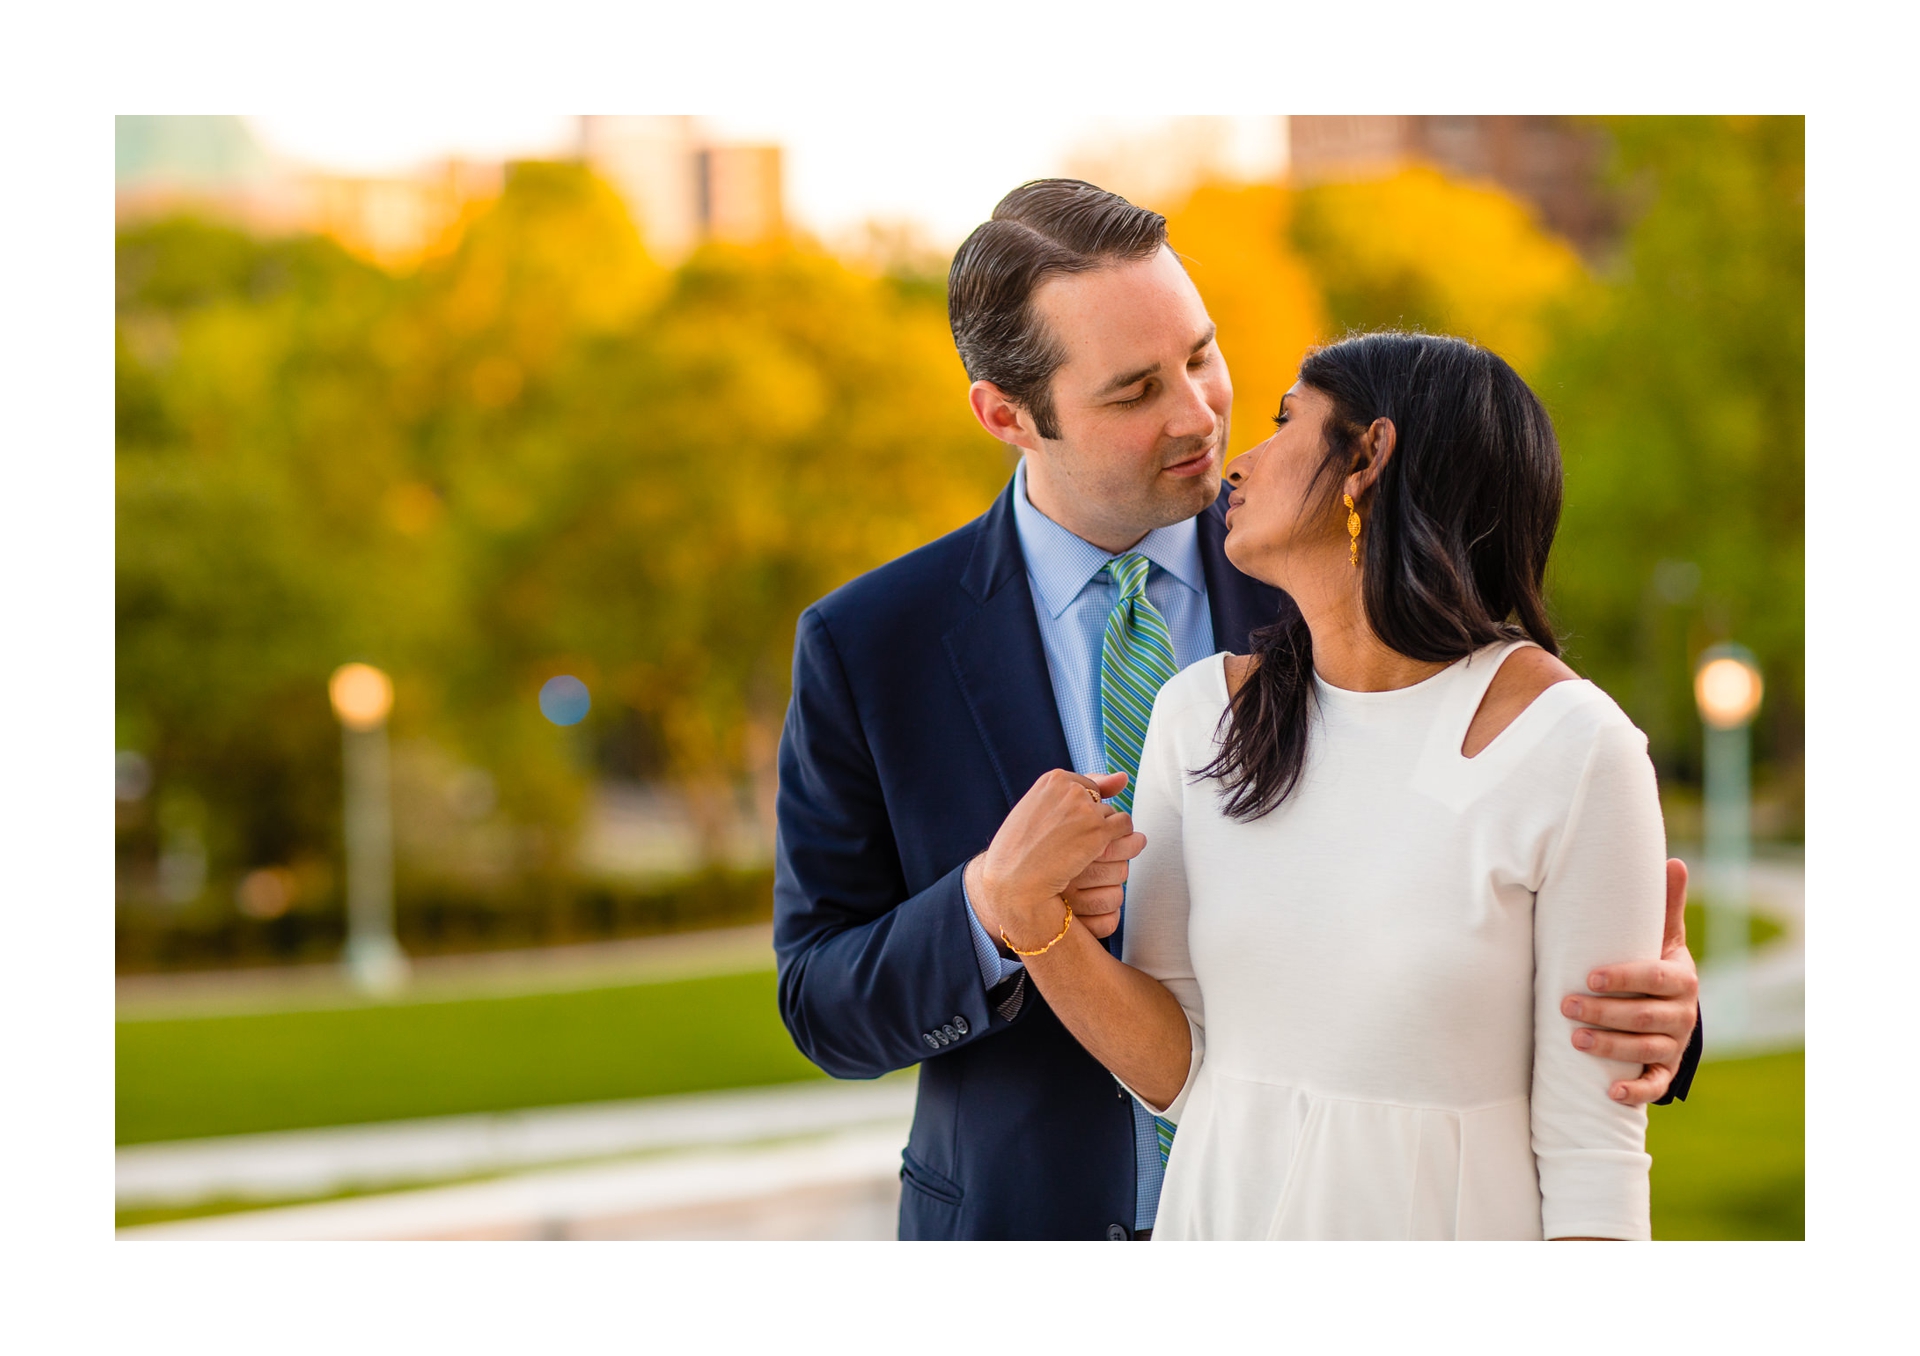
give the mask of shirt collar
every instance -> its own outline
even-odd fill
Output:
[[[1049,614],[1057,619],[1091,580],[1115,555],[1081,538],[1034,508],[1027,496],[1025,458],[1016,467],[1013,504],[1017,533],[1029,573]],[[1196,518],[1190,518],[1153,530],[1130,550],[1142,555],[1196,595],[1205,593]]]

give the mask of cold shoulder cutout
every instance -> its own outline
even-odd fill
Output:
[[[1501,657],[1501,661],[1467,729],[1460,751],[1463,758],[1473,759],[1504,732],[1546,689],[1560,683],[1579,680],[1579,675],[1566,664],[1532,642],[1520,642]]]

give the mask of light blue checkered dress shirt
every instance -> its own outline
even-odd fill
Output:
[[[1105,626],[1119,593],[1111,579],[1095,577],[1114,556],[1050,520],[1028,502],[1024,459],[1016,470],[1013,503],[1016,525],[1057,706],[1074,771],[1089,776],[1106,772],[1101,710],[1100,669]],[[1203,575],[1196,521],[1189,520],[1151,532],[1131,549],[1151,561],[1145,593],[1167,622],[1178,667],[1184,668],[1216,652]],[[1127,1098],[1134,1117],[1137,1184],[1136,1230],[1152,1227],[1164,1173],[1158,1150],[1153,1118],[1137,1100]],[[974,947],[984,983],[990,990],[1023,968],[1017,959],[1003,958],[968,903]]]

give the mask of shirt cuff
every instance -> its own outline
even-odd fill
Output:
[[[985,989],[991,990],[1008,978],[1023,970],[1024,964],[1017,959],[1001,957],[994,942],[978,919],[967,891],[963,872],[961,883],[976,957]]]

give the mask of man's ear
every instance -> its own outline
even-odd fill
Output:
[[[1356,463],[1343,485],[1343,492],[1352,497],[1357,504],[1378,479],[1397,447],[1397,431],[1392,421],[1383,417],[1375,420],[1357,442]]]
[[[981,380],[972,383],[969,392],[970,407],[978,423],[990,434],[1000,441],[1029,452],[1036,451],[1040,440],[1027,409],[1011,400],[995,383]]]

